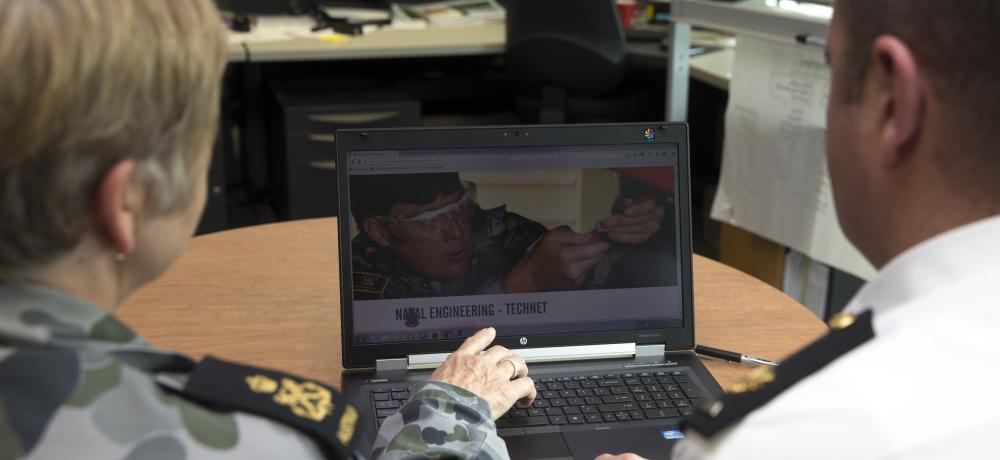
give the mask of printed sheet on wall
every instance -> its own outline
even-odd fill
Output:
[[[780,43],[741,36],[736,50],[726,121],[726,135],[720,184],[712,210],[712,218],[739,227],[803,253],[816,260],[865,279],[870,279],[876,271],[845,237],[837,220],[825,158],[825,120],[829,91],[829,72],[821,49],[810,46]]]

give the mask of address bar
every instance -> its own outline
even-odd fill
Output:
[[[444,170],[507,170],[563,168],[575,165],[579,167],[595,167],[624,166],[628,163],[643,164],[663,155],[672,154],[671,146],[651,146],[605,147],[582,146],[491,148],[434,150],[391,150],[354,152],[350,158],[350,167],[353,172],[361,173],[437,171]]]
[[[352,157],[352,162],[357,161],[367,164],[390,163],[400,164],[410,162],[417,162],[422,163],[438,161],[497,161],[510,160],[514,156],[518,160],[555,160],[578,159],[613,159],[626,158],[627,151],[615,151],[597,150],[591,151],[581,150],[553,151],[549,149],[535,149],[513,152],[509,150],[492,153],[488,153],[481,150],[467,152],[451,151],[447,153],[425,153],[417,151],[407,152],[393,151],[371,152],[357,152]]]

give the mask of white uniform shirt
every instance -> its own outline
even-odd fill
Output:
[[[795,385],[728,430],[707,441],[695,435],[676,445],[675,459],[907,459],[1000,459],[1000,215],[941,234],[908,250],[889,263],[847,306],[846,311],[857,314],[872,309],[875,337]]]

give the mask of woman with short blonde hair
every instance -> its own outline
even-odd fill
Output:
[[[240,458],[305,458],[355,456],[350,445],[353,431],[366,429],[356,410],[338,403],[334,390],[324,389],[337,403],[337,419],[324,424],[289,420],[288,407],[272,404],[258,410],[246,404],[248,395],[227,390],[215,395],[195,392],[190,385],[199,376],[209,390],[226,387],[221,369],[244,369],[262,379],[280,373],[207,360],[199,364],[184,356],[152,348],[111,313],[130,293],[161,275],[185,250],[205,203],[207,170],[218,118],[221,78],[227,53],[226,34],[211,0],[0,0],[0,458],[151,458],[178,459],[228,455]],[[425,455],[454,458],[504,458],[507,452],[492,422],[520,396],[511,390],[513,376],[527,374],[523,360],[497,348],[489,356],[504,356],[502,364],[479,355],[496,333],[486,329],[465,346],[460,361],[450,360],[400,410],[416,417],[391,416],[380,434],[379,458],[398,458]],[[463,431],[463,435],[432,445],[405,433],[435,428]],[[269,395],[253,395],[264,387],[247,387],[239,373],[239,388],[257,401],[270,401]]]
[[[97,184],[106,167],[126,158],[135,162],[135,182],[145,187],[144,212],[160,215],[178,211],[191,202],[199,165],[207,160],[217,125],[221,74],[225,64],[225,32],[207,2],[177,1],[112,2],[92,1],[4,1],[0,2],[0,65],[4,74],[0,84],[0,180],[0,223],[0,268],[7,277],[36,269],[75,248],[84,233],[90,197],[85,194]]]

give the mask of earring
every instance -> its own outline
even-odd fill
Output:
[[[115,260],[118,262],[122,262],[125,260],[126,256],[126,254],[122,253],[115,253]]]

